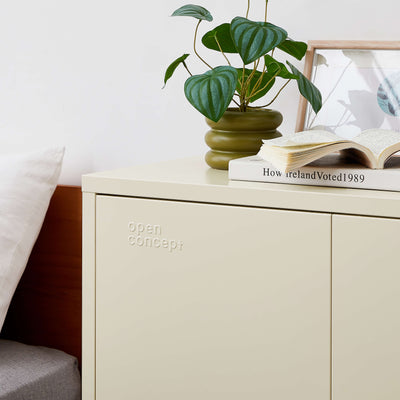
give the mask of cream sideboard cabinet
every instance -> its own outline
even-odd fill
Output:
[[[83,176],[84,205],[83,326],[83,400],[98,400],[397,400],[400,396],[400,193],[229,181],[225,171],[210,170],[200,159],[188,159]]]

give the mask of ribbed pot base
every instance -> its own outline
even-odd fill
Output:
[[[234,159],[239,158],[245,157],[257,154],[257,152],[253,152],[249,153],[245,152],[225,152],[219,151],[211,150],[206,153],[205,158],[206,163],[212,168],[217,169],[226,170],[228,169],[229,161]]]
[[[205,140],[211,150],[205,156],[206,163],[212,168],[217,169],[227,170],[229,161],[233,159],[250,156],[257,154],[262,144],[262,140],[266,139],[270,139],[281,136],[280,132],[275,129],[282,123],[282,116],[278,111],[265,109],[253,110],[244,113],[240,112],[236,109],[228,109],[217,123],[207,119],[205,120],[211,129],[206,133]]]

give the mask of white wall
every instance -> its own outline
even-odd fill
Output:
[[[67,149],[61,183],[79,184],[81,173],[186,156],[201,155],[207,150],[202,138],[207,129],[202,116],[187,103],[182,89],[187,73],[180,67],[165,89],[161,91],[164,69],[175,58],[186,52],[192,53],[187,62],[195,73],[205,72],[202,65],[195,60],[192,49],[192,38],[195,21],[190,18],[169,18],[170,13],[187,2],[180,0],[131,1],[125,0],[10,0],[1,2],[0,27],[0,152],[43,147],[49,144],[65,144]],[[314,0],[270,0],[269,20],[285,28],[291,37],[300,40],[333,39],[400,40],[400,2],[396,0],[382,0],[378,2],[355,0],[341,0],[326,2]],[[197,0],[195,4],[201,4],[210,10],[216,20],[212,23],[202,22],[202,34],[218,24],[245,13],[247,0]],[[298,93],[293,83],[274,106],[284,114],[283,133],[293,131],[297,111]],[[250,19],[263,19],[263,0],[252,0],[254,7]],[[224,62],[218,55],[205,52],[199,47],[203,55],[214,65]]]

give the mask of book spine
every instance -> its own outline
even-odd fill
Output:
[[[318,167],[306,166],[287,173],[282,172],[269,164],[253,162],[241,163],[231,163],[229,167],[229,179],[235,180],[292,184],[338,187],[368,189],[395,191],[400,191],[400,170],[392,171],[389,169],[382,169],[376,170],[365,168],[342,168]]]

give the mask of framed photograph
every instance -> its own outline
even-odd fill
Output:
[[[309,42],[305,65],[305,75],[315,84],[322,94],[322,108],[316,116],[313,110],[301,96],[296,127],[296,132],[320,127],[333,132],[345,138],[351,139],[364,130],[373,128],[400,130],[400,41],[392,42],[329,41]]]

